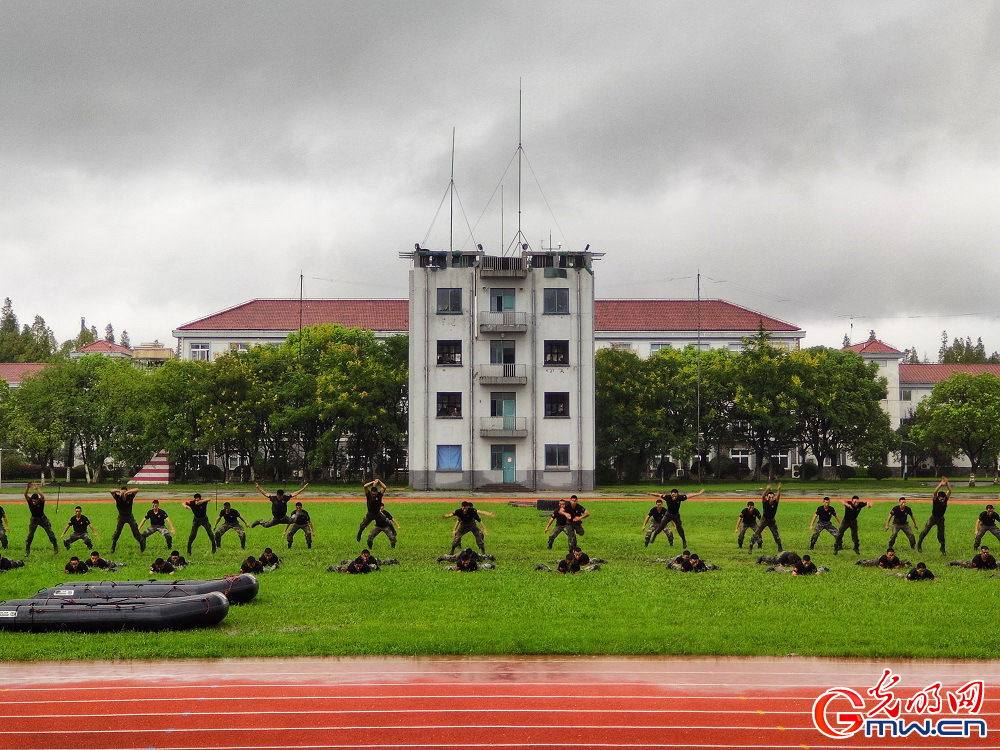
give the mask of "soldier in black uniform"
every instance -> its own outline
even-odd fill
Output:
[[[259,526],[267,528],[280,524],[289,524],[290,520],[287,511],[288,502],[296,497],[308,487],[308,483],[295,492],[290,495],[286,494],[283,489],[277,490],[275,495],[270,495],[260,487],[258,483],[254,481],[254,485],[261,494],[269,499],[271,503],[272,518],[267,521],[260,519],[255,520],[251,525],[251,528]]]
[[[116,529],[112,537],[111,554],[115,552],[116,546],[124,526],[129,526],[135,539],[139,543],[141,552],[145,550],[145,538],[140,535],[138,526],[133,514],[133,501],[139,490],[135,489],[130,490],[124,485],[118,490],[110,492],[115,501],[118,514]]]
[[[911,569],[905,576],[906,580],[916,581],[919,580],[934,580],[935,578],[934,574],[927,568],[924,562],[918,562],[915,568]]]
[[[315,528],[307,511],[304,510],[301,502],[297,502],[294,510],[289,518],[289,522],[283,534],[287,539],[287,547],[291,548],[294,535],[299,531],[304,531],[307,548],[311,548],[312,544],[312,540],[316,535]]]
[[[452,517],[457,518],[453,534],[451,553],[461,546],[462,537],[467,533],[472,533],[475,538],[481,552],[485,552],[484,538],[488,533],[478,511],[474,508],[472,502],[462,501],[461,507],[451,513],[441,516],[446,519]],[[495,515],[484,511],[484,515]]]
[[[167,560],[173,567],[175,571],[183,569],[188,565],[188,561],[182,556],[180,554],[178,550],[172,550]]]
[[[783,549],[782,544],[776,521],[776,514],[780,500],[781,484],[780,482],[775,493],[768,484],[762,495],[762,516],[756,528],[750,542],[749,551],[752,555],[753,548],[756,543],[758,549],[762,549],[762,533],[765,528],[770,530],[778,548],[779,554]]]
[[[817,540],[822,531],[828,531],[834,538],[835,545],[838,534],[836,527],[831,523],[831,518],[838,518],[836,510],[830,506],[830,498],[827,496],[823,498],[823,504],[817,508],[810,523],[810,530],[814,530],[810,541],[809,550],[814,549]]]
[[[240,568],[240,572],[244,574],[257,574],[262,573],[264,568],[261,562],[251,555],[246,558],[241,564]]]
[[[73,575],[74,574],[84,574],[90,571],[89,570],[88,566],[76,556],[72,556],[64,569],[64,573]]]
[[[915,548],[916,544],[915,538],[913,532],[907,519],[912,519],[914,526],[917,524],[913,510],[907,504],[906,497],[900,497],[898,505],[892,508],[889,513],[885,523],[885,531],[889,530],[890,520],[892,523],[892,532],[888,544],[889,548],[893,546],[896,540],[898,533],[902,532],[906,536],[910,543],[911,549]]]
[[[109,572],[112,572],[123,566],[124,564],[108,560],[102,557],[98,551],[92,551],[88,563],[88,567],[95,571],[98,570],[105,570]]]
[[[973,547],[977,549],[986,533],[990,533],[1000,541],[1000,530],[997,526],[997,520],[1000,516],[994,511],[993,505],[987,505],[984,511],[978,516],[975,529],[976,533],[976,538]]]
[[[216,553],[216,545],[214,533],[207,516],[207,508],[209,501],[207,498],[203,498],[199,493],[195,493],[192,499],[182,503],[183,507],[188,508],[193,513],[192,522],[192,526],[188,541],[187,550],[188,555],[192,554],[192,549],[193,543],[197,535],[199,528],[204,528],[210,539],[212,555]]]
[[[245,549],[246,545],[246,534],[244,529],[245,525],[243,518],[238,510],[231,507],[231,502],[224,502],[223,509],[219,513],[215,526],[215,538],[216,548],[221,547],[221,539],[223,535],[229,531],[235,531],[240,541],[241,549]],[[220,521],[224,524],[218,529]]]
[[[561,533],[566,533],[569,515],[566,511],[567,502],[561,498],[557,504],[557,509],[553,511],[548,522],[544,528],[543,533],[547,532],[554,522],[555,526],[548,538],[547,547],[551,550],[556,537]]]
[[[151,523],[148,529],[141,532],[142,546],[143,550],[145,540],[150,536],[157,533],[161,534],[166,539],[166,549],[172,548],[173,535],[177,533],[166,512],[160,509],[158,500],[151,501],[151,510],[148,511],[139,526],[140,531],[147,521]]]
[[[702,495],[705,491],[704,488],[695,493],[688,495],[680,494],[678,490],[674,487],[669,494],[647,493],[648,494],[662,498],[666,503],[667,514],[663,522],[664,528],[668,523],[673,523],[683,546],[687,546],[684,532],[680,515],[680,507],[681,503],[689,499]]]
[[[666,519],[667,514],[667,510],[664,506],[664,501],[662,497],[657,496],[654,506],[649,510],[641,528],[641,532],[645,530],[650,521],[652,521],[649,531],[645,535],[644,546],[651,544],[659,533],[665,532],[670,546],[673,546],[673,535],[669,529]]]
[[[278,568],[281,561],[279,557],[273,553],[272,549],[269,547],[264,549],[263,553],[260,555],[259,559],[261,563],[266,571],[272,571]]]
[[[83,515],[81,506],[76,506],[73,513],[60,536],[63,537],[72,525],[74,531],[68,538],[64,540],[64,545],[67,551],[72,543],[79,540],[83,541],[88,549],[92,549],[92,541],[88,529],[94,533],[95,538],[97,533],[87,516]]]
[[[478,569],[478,561],[476,555],[472,552],[471,548],[468,548],[460,554],[455,566],[455,570],[459,572],[476,572]]]
[[[902,565],[902,561],[895,553],[894,549],[890,547],[887,549],[886,553],[879,558],[877,562],[878,567],[885,569],[899,569]]]
[[[37,527],[41,527],[46,533],[53,547],[54,554],[58,554],[58,545],[57,540],[51,528],[51,524],[44,511],[45,501],[45,495],[37,487],[34,482],[29,482],[24,493],[24,497],[28,505],[30,515],[28,533],[25,544],[26,556],[30,554],[30,547]],[[39,490],[34,492],[29,495],[31,489]]]
[[[391,548],[395,548],[397,539],[396,532],[399,526],[390,513],[386,510],[383,503],[381,507],[380,512],[375,515],[373,530],[369,533],[367,540],[368,550],[372,549],[374,539],[380,534],[385,534],[390,541]]]
[[[9,525],[6,513],[2,507],[0,507],[0,545],[5,551],[8,547],[8,539],[7,532],[9,532]]]
[[[859,496],[855,495],[849,501],[845,501],[845,514],[838,530],[834,548],[835,556],[843,547],[844,537],[847,530],[850,530],[852,534],[855,554],[860,554],[859,542],[857,524],[857,518],[862,509],[870,506],[870,503],[860,501]]]
[[[24,562],[19,560],[14,560],[0,553],[0,573],[6,572],[13,569],[24,567]]]
[[[349,564],[344,572],[348,574],[365,574],[372,573],[373,571],[372,567],[364,563],[361,558],[357,558]]]
[[[818,573],[817,566],[811,561],[811,557],[807,554],[802,556],[801,560],[795,564],[791,572],[793,576],[814,575]]]
[[[738,534],[738,548],[742,549],[745,535],[749,531],[754,531],[761,517],[760,511],[756,509],[754,501],[749,501],[746,508],[742,509],[738,517],[734,533]]]
[[[942,554],[946,554],[945,530],[945,515],[952,491],[948,478],[942,477],[934,492],[931,514],[918,539],[916,549],[922,553],[922,542],[933,527],[937,526],[937,537],[940,544],[940,550]]]
[[[566,529],[566,533],[568,544],[568,551],[572,551],[578,544],[576,536],[584,536],[583,520],[591,515],[585,507],[580,504],[576,495],[571,495],[570,500],[566,507],[565,511],[568,516]]]
[[[150,573],[161,574],[171,574],[176,571],[170,562],[161,558],[156,558],[150,568]]]
[[[383,507],[383,497],[387,487],[378,477],[363,485],[366,499],[366,514],[362,520],[355,540],[359,542],[366,527],[372,522],[377,520]]]
[[[983,546],[980,551],[972,560],[970,566],[973,568],[983,570],[997,570],[997,562],[994,556],[991,555],[988,547]]]

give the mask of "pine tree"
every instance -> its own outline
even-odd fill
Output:
[[[115,343],[115,336],[114,329],[111,323],[107,323],[105,330],[104,340],[110,343]]]
[[[847,348],[847,347],[851,346],[851,343],[849,335],[845,333],[842,344],[843,348]]]
[[[125,347],[131,348],[131,345],[129,335],[127,331],[123,329],[120,339],[120,344]]]
[[[23,352],[23,346],[17,318],[13,311],[11,298],[7,297],[4,301],[3,307],[0,311],[0,362],[14,362],[18,361]]]

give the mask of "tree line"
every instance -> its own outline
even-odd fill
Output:
[[[406,427],[407,342],[404,336],[378,342],[371,332],[324,324],[292,334],[284,343],[227,354],[211,362],[169,361],[155,370],[138,370],[126,360],[95,355],[58,360],[11,391],[0,382],[0,438],[54,479],[56,463],[81,456],[87,481],[130,476],[159,450],[168,450],[179,474],[209,480],[202,458],[210,452],[222,460],[222,480],[239,479],[334,476],[340,471],[345,478],[391,473],[405,455]]]
[[[773,478],[775,467],[771,457],[795,447],[814,456],[820,473],[827,459],[836,468],[840,455],[847,451],[860,466],[882,466],[898,442],[881,403],[886,397],[886,385],[875,363],[867,363],[855,353],[820,347],[790,352],[772,345],[763,330],[756,338],[745,340],[742,351],[683,349],[662,349],[645,361],[629,350],[603,349],[596,354],[597,464],[602,481],[636,482],[666,454],[700,468],[700,472],[722,475],[732,467],[719,457],[740,446],[754,455],[754,477],[758,479],[764,467]]]
[[[81,329],[77,336],[59,344],[52,330],[41,315],[35,315],[31,325],[25,324],[21,325],[14,311],[11,299],[7,297],[0,309],[0,363],[38,363],[68,356],[71,351],[98,340],[98,332],[96,326],[87,327],[81,320]],[[114,327],[110,323],[105,327],[104,340],[115,344]],[[122,330],[120,345],[131,347],[128,331]]]

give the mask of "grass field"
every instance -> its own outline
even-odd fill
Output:
[[[700,575],[681,574],[649,561],[672,553],[662,535],[654,547],[644,548],[639,529],[650,502],[590,500],[583,549],[609,561],[602,571],[571,576],[535,572],[534,565],[566,553],[563,536],[552,553],[545,548],[545,515],[534,509],[480,501],[478,507],[498,513],[488,523],[487,550],[497,555],[499,569],[470,575],[445,572],[435,558],[448,550],[452,520],[441,519],[458,501],[395,501],[387,495],[387,504],[402,527],[398,548],[390,551],[383,535],[376,540],[376,555],[397,557],[402,564],[365,577],[324,573],[326,566],[356,555],[361,546],[353,540],[364,502],[304,502],[320,533],[309,551],[300,534],[292,551],[284,549],[278,528],[251,530],[245,554],[231,532],[213,558],[203,531],[183,578],[206,578],[236,572],[243,557],[271,545],[285,561],[278,571],[262,575],[260,594],[252,604],[233,608],[220,627],[183,633],[51,634],[0,633],[0,655],[7,660],[399,654],[700,654],[769,655],[793,653],[828,656],[998,658],[1000,647],[993,637],[999,577],[947,566],[930,537],[921,557],[940,579],[927,583],[910,583],[879,570],[854,566],[854,552],[832,556],[832,538],[825,534],[812,556],[818,564],[831,566],[833,572],[810,579],[767,573],[744,551],[738,552],[732,532],[742,501],[692,501],[683,506],[689,548],[724,569]],[[61,569],[71,554],[87,555],[83,544],[54,556],[43,534],[37,535],[26,568],[0,575],[0,599],[19,598],[67,579]],[[151,536],[147,552],[141,555],[127,528],[114,557],[107,554],[115,517],[114,504],[86,504],[85,511],[101,533],[95,548],[128,567],[109,577],[120,580],[146,578],[151,559],[165,553],[163,538]],[[986,501],[953,505],[948,512],[948,559],[971,559],[974,519]],[[807,526],[816,502],[783,502],[777,517],[786,549],[804,552],[808,543]],[[883,502],[861,514],[862,558],[883,553],[888,535],[881,530],[891,503]],[[4,504],[12,523],[10,556],[21,557],[28,511],[7,497]],[[163,503],[179,531],[174,546],[184,554],[191,515],[174,500]],[[267,502],[235,502],[247,519],[269,516]],[[49,516],[58,535],[72,510],[63,502],[58,516],[49,503]],[[930,503],[913,504],[922,528]],[[918,560],[900,536],[903,559]],[[775,545],[766,535],[764,552],[775,553]],[[137,518],[149,506],[137,500]]]

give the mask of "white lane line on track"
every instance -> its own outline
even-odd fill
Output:
[[[87,729],[87,735],[116,734],[162,734],[189,733],[304,731],[312,732],[353,731],[402,731],[481,730],[602,730],[665,730],[768,731],[816,731],[814,726],[792,727],[761,726],[748,727],[744,725],[727,726],[705,725],[609,725],[605,724],[589,725],[554,726],[549,724],[526,725],[520,724],[452,724],[448,725],[430,725],[374,726],[369,725],[343,726],[274,727],[270,726],[250,727],[243,726],[227,727],[194,727],[99,729]],[[25,735],[65,734],[67,730],[63,729],[4,730],[4,735]]]
[[[357,687],[358,683],[342,682],[320,686],[311,681],[276,683],[261,683],[253,682],[226,684],[220,684],[215,675],[210,682],[174,685],[122,685],[115,682],[103,682],[100,686],[74,685],[72,680],[64,680],[57,686],[49,687],[35,686],[0,689],[0,698],[6,692],[56,692],[63,693],[68,689],[109,691],[117,689],[169,690],[187,689],[200,690],[215,690],[228,687],[245,689],[254,688],[314,688],[325,687],[330,690],[348,686]],[[791,688],[818,688],[834,684],[840,687],[851,687],[865,692],[872,684],[845,684],[843,680],[832,679],[807,683],[784,683],[772,686],[756,684],[749,687],[742,681],[712,683],[708,682],[686,683],[673,682],[660,684],[654,683],[629,683],[630,686],[647,688],[658,687],[665,689],[684,688],[710,689],[715,688],[734,688],[743,691],[751,690],[763,693]],[[580,682],[537,682],[503,681],[504,685],[551,687],[569,687],[580,688]],[[363,681],[365,688],[386,688],[414,686],[433,687],[436,683],[388,682]],[[447,681],[448,687],[460,687],[483,688],[484,682],[457,682]],[[993,689],[1000,687],[1000,683],[987,681],[986,688]],[[963,682],[943,684],[944,689],[959,687]],[[595,695],[581,695],[580,698],[603,697]],[[910,686],[914,692],[923,685]],[[632,697],[641,697],[645,694],[640,693]],[[136,682],[123,679],[118,682]],[[987,698],[987,700],[1000,700],[1000,698]],[[756,697],[768,698],[767,694]]]
[[[577,747],[626,748],[717,748],[721,750],[802,750],[802,744],[792,745],[764,745],[757,743],[750,745],[735,745],[716,742],[709,744],[696,744],[691,742],[675,743],[656,743],[644,742],[640,744],[603,742],[530,742],[474,743],[464,742],[459,745],[436,742],[432,743],[407,743],[348,745],[288,745],[158,745],[155,750],[367,750],[399,748],[454,748],[461,750],[468,748],[484,748],[492,750],[509,747],[525,748],[536,747],[569,748]],[[971,745],[893,745],[893,750],[967,750]],[[819,750],[871,750],[872,745],[818,745],[810,742],[809,747]],[[124,747],[92,747],[87,750],[131,750]],[[79,750],[79,748],[49,747],[36,750]],[[150,750],[147,746],[136,746],[133,750]]]
[[[404,709],[386,710],[374,709],[370,710],[360,709],[334,710],[326,709],[289,711],[285,710],[280,711],[280,715],[329,715],[384,714],[392,715],[407,714],[466,713],[488,713],[492,714],[515,713],[537,713],[546,714],[561,713],[548,708],[529,709],[483,708],[481,709]],[[63,719],[112,717],[118,719],[133,717],[179,716],[219,716],[217,711],[184,711],[182,712],[121,712],[105,713],[29,714],[19,715],[5,714],[4,721],[22,719]],[[597,713],[621,715],[636,714],[709,714],[743,716],[787,714],[792,715],[807,715],[807,711],[782,711],[770,710],[759,713],[755,710],[723,711],[708,709],[687,710],[677,709],[606,709],[602,710],[588,709],[574,709],[574,713]],[[1000,713],[981,713],[977,716],[998,716]],[[941,714],[940,718],[950,718],[951,715]]]

